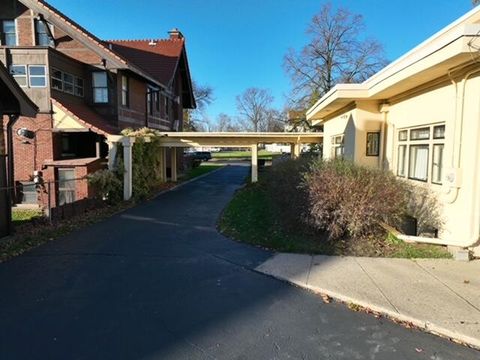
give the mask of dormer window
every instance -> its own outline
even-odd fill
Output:
[[[104,71],[98,71],[92,73],[93,96],[94,103],[108,103],[108,86],[107,73]]]
[[[16,25],[14,20],[0,20],[2,33],[1,34],[1,44],[7,46],[16,46],[17,44]]]
[[[36,20],[35,21],[36,43],[39,46],[49,46],[53,45],[53,41],[50,35],[51,33],[47,27],[46,23],[44,21]]]

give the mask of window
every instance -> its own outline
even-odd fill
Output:
[[[54,69],[52,69],[51,82],[51,87],[54,89],[58,90],[63,91],[63,74],[61,71]]]
[[[53,45],[53,40],[50,36],[50,33],[48,28],[47,30],[47,26],[44,21],[35,20],[36,42],[37,45],[42,46],[49,46]]]
[[[414,129],[410,130],[410,140],[425,140],[430,138],[430,128],[426,128]]]
[[[70,94],[74,94],[74,76],[70,74],[66,73],[63,73],[63,91]]]
[[[29,65],[29,83],[30,87],[46,87],[46,69],[45,65]]]
[[[433,132],[433,138],[436,139],[444,139],[445,137],[445,125],[438,125],[440,126],[435,126]]]
[[[150,91],[151,90],[148,90],[147,97],[147,111],[150,116],[153,112],[152,99],[152,95]]]
[[[122,92],[121,96],[121,104],[124,106],[128,107],[129,105],[129,81],[128,77],[123,75],[121,79],[121,88]]]
[[[154,94],[154,96],[155,108],[158,113],[160,110],[160,104],[159,95],[159,91],[157,91]]]
[[[36,187],[34,182],[20,182],[20,186],[16,189],[18,189],[19,199],[18,198],[19,203],[24,204],[37,204],[38,202],[38,197]]]
[[[366,156],[379,156],[380,135],[380,133],[378,132],[368,132],[367,135],[367,143]]]
[[[17,82],[21,87],[26,87],[28,86],[27,81],[27,66],[25,65],[11,65],[10,68],[10,73]]]
[[[442,183],[443,171],[443,162],[444,144],[436,144],[434,145],[433,146],[433,150],[432,173],[432,182],[436,184],[440,184]]]
[[[58,205],[62,205],[74,202],[75,200],[75,169],[58,169]]]
[[[168,97],[165,97],[165,117],[168,121],[169,115],[169,101]]]
[[[445,125],[438,125],[424,126],[417,128],[407,129],[403,129],[398,132],[397,163],[397,175],[411,179],[436,184],[441,184],[443,175],[443,163],[445,130]]]
[[[332,152],[331,154],[332,158],[343,158],[344,152],[344,136],[342,135],[337,135],[332,137],[331,142],[332,140]]]
[[[2,45],[11,46],[17,46],[16,25],[14,20],[2,20],[4,21],[0,21],[2,24],[2,37],[1,41]]]
[[[83,97],[84,95],[84,82],[83,78],[77,77],[75,77],[75,86],[74,93],[76,96]]]
[[[93,72],[92,76],[93,90],[93,98],[95,103],[108,103],[108,89],[107,72]]]
[[[51,76],[51,85],[52,89],[54,89],[78,96],[83,98],[84,94],[84,82],[83,78],[81,78],[57,69],[52,69]]]
[[[409,170],[409,178],[414,180],[427,181],[428,179],[428,169],[429,149],[429,145],[410,145]]]
[[[406,175],[406,152],[407,146],[405,145],[400,145],[398,149],[398,156],[397,175],[400,176],[405,177]]]

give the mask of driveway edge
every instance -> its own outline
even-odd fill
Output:
[[[292,281],[288,279],[277,275],[262,271],[257,267],[255,270],[260,273],[274,278],[278,280],[286,282],[295,286],[303,288],[319,295],[325,295],[335,300],[345,304],[353,304],[384,316],[394,321],[399,321],[403,323],[409,323],[422,330],[428,333],[449,339],[454,342],[466,345],[480,351],[480,339],[473,338],[450,330],[442,326],[430,322],[406,315],[398,313],[377,305],[363,301],[353,297],[349,296],[324,288],[309,285],[304,283]]]

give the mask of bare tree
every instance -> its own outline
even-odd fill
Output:
[[[221,113],[217,116],[216,131],[223,132],[236,132],[241,130],[241,128],[237,121],[236,121],[230,116],[224,113]]]
[[[207,85],[200,85],[194,81],[192,81],[193,92],[197,106],[196,109],[184,109],[184,129],[188,131],[198,131],[201,126],[201,122],[205,119],[204,112],[208,106],[214,101],[213,92],[213,88]]]
[[[242,118],[242,121],[246,129],[251,131],[258,132],[266,121],[268,112],[274,99],[269,90],[251,87],[247,89],[240,95],[236,97],[237,107],[239,114]]]
[[[338,83],[357,83],[365,80],[387,64],[384,54],[383,46],[376,39],[362,39],[362,34],[365,29],[362,16],[351,13],[348,9],[340,8],[334,10],[331,3],[326,3],[313,18],[306,31],[311,40],[298,52],[291,48],[284,58],[284,68],[291,78],[293,87],[292,94],[292,101],[299,107],[308,107]]]

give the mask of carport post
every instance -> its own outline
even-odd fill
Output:
[[[124,160],[124,200],[126,201],[131,199],[133,191],[132,182],[132,148],[136,138],[130,137],[123,137],[122,140]]]
[[[160,148],[161,164],[161,178],[162,182],[166,182],[167,180],[167,173],[166,168],[167,170],[166,153],[166,147],[162,147]]]
[[[176,147],[172,147],[171,150],[171,181],[176,182],[177,180],[177,154]]]
[[[298,158],[300,155],[300,144],[298,143],[294,143],[296,144],[291,144],[291,158],[294,159]]]
[[[120,142],[123,137],[118,135],[110,135],[107,137],[108,151],[108,169],[110,170],[114,170],[116,162],[116,158],[118,147],[118,142]]]
[[[251,182],[255,184],[258,180],[258,144],[256,144],[251,146]]]

